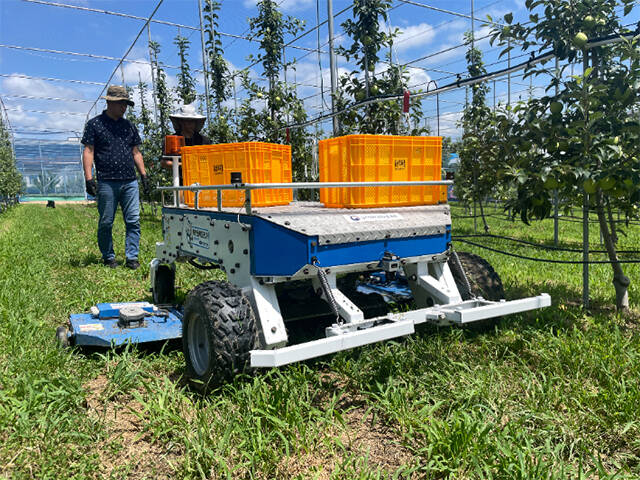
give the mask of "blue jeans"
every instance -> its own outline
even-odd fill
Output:
[[[97,234],[99,247],[103,260],[110,260],[116,257],[113,249],[112,228],[118,203],[121,207],[126,228],[125,253],[127,259],[137,259],[139,251],[140,228],[139,217],[139,190],[137,180],[128,180],[124,181],[114,180],[102,180],[98,182],[97,201],[99,216],[98,230]]]

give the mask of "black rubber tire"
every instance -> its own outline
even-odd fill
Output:
[[[59,347],[63,349],[70,347],[70,342],[68,334],[70,330],[65,326],[59,326],[56,330],[56,340]]]
[[[463,297],[463,300],[469,300],[474,296],[480,296],[487,300],[498,301],[504,298],[504,290],[502,282],[500,278],[488,261],[481,257],[471,253],[458,251],[457,255],[471,287],[471,295],[465,295],[466,288],[463,287],[464,281],[453,264],[454,259],[450,258],[448,262],[456,283]]]
[[[156,272],[152,295],[154,304],[160,305],[173,303],[175,299],[175,270],[167,265],[159,265]]]
[[[498,301],[504,298],[504,290],[502,282],[498,274],[487,260],[477,255],[471,253],[456,251],[457,254],[471,288],[471,295],[466,294],[466,289],[463,280],[455,267],[453,258],[449,259],[448,263],[463,300],[469,300],[474,297],[481,297],[487,300],[494,301]],[[498,322],[500,317],[490,318],[491,319],[481,320],[464,326],[478,332],[492,328]]]
[[[249,302],[240,290],[227,282],[209,281],[199,285],[192,290],[187,297],[184,305],[183,328],[183,350],[186,366],[186,374],[196,388],[204,393],[242,373],[250,373],[250,351],[257,348],[259,344],[255,317]]]

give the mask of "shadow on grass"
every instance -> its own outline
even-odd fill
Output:
[[[69,263],[73,267],[86,267],[90,265],[102,264],[102,258],[95,253],[89,253],[82,255],[78,255],[72,256]]]

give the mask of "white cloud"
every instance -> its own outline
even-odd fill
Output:
[[[408,67],[407,70],[409,74],[409,86],[416,86],[416,89],[425,90],[427,89],[427,83],[431,80],[431,76],[424,70],[420,68]]]
[[[140,80],[150,85],[152,80],[151,71],[151,67],[147,60],[143,58],[139,59],[136,59],[136,63],[127,62],[122,69],[123,70],[125,83],[128,85],[138,84]],[[114,76],[111,83],[119,83],[122,79],[122,74],[119,70]],[[137,63],[138,62],[144,62],[142,63]]]
[[[19,77],[6,77],[2,82],[3,93],[6,95],[22,95],[43,96],[63,98],[71,98],[75,96],[77,99],[77,94],[75,89],[61,86],[42,80]]]
[[[435,37],[436,32],[432,25],[425,23],[421,23],[416,25],[411,25],[401,28],[401,32],[394,41],[394,48],[399,51],[403,51],[418,46],[424,46],[432,42]]]
[[[461,118],[462,114],[461,112],[450,112],[448,113],[441,113],[439,125],[440,136],[447,136],[457,138],[461,136],[462,130],[457,126]],[[438,131],[438,121],[436,115],[434,114],[426,117],[426,119],[432,134],[436,135]]]
[[[283,0],[279,5],[279,9],[286,11],[290,11],[301,10],[306,8],[315,3],[314,0]],[[255,7],[259,0],[244,0],[242,5],[246,8],[250,8]]]

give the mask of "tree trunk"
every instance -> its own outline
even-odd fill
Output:
[[[602,193],[598,191],[598,200],[596,209],[600,228],[609,259],[612,263],[613,275],[613,283],[616,294],[616,308],[619,313],[627,313],[629,309],[628,290],[630,283],[630,279],[624,275],[621,264],[618,260],[615,243],[606,216],[603,203]]]
[[[611,205],[611,203],[608,199],[607,204],[607,211],[608,219],[611,229],[611,234],[613,241],[613,243],[617,245],[618,239],[616,228],[616,223],[613,217]]]
[[[486,233],[488,233],[490,229],[487,222],[484,211],[484,209],[482,201],[479,201],[480,208],[480,212],[484,227],[485,234]]]

